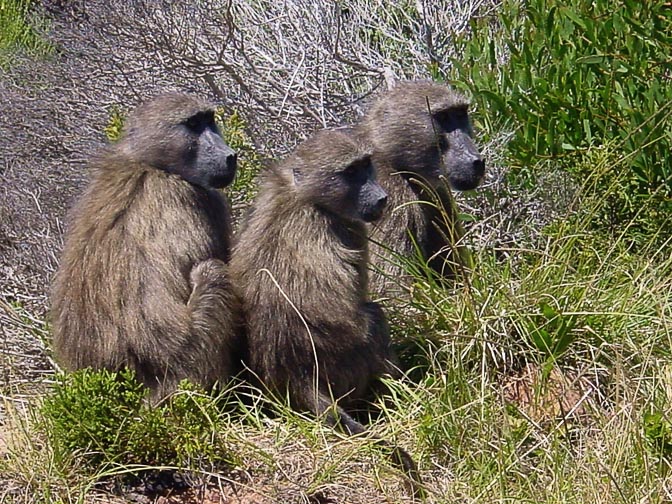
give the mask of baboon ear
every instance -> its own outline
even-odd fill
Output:
[[[299,185],[303,179],[303,175],[301,173],[298,168],[293,168],[292,172],[293,176],[294,185]]]

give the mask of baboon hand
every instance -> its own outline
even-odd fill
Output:
[[[208,259],[193,266],[190,275],[190,280],[192,288],[211,283],[219,283],[222,281],[226,281],[227,275],[227,265],[222,260],[212,258],[214,259]]]

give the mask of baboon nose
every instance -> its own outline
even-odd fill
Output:
[[[227,169],[231,170],[235,170],[237,167],[237,154],[233,153],[234,154],[229,154],[226,158],[226,163]]]
[[[481,158],[477,158],[473,163],[473,169],[476,174],[480,178],[484,175],[485,171],[485,161]]]

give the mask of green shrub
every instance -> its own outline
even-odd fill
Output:
[[[223,414],[219,410],[215,399],[185,382],[177,393],[157,407],[150,407],[146,401],[146,390],[129,370],[116,373],[86,369],[71,374],[59,376],[53,389],[42,405],[42,416],[46,433],[57,460],[66,465],[76,454],[79,461],[93,469],[108,463],[192,468],[213,467],[227,462],[228,455],[219,436],[225,431]]]
[[[222,132],[223,137],[226,143],[238,153],[238,166],[235,181],[228,190],[233,204],[248,203],[256,193],[256,184],[255,179],[261,168],[262,164],[261,156],[257,152],[246,130],[246,122],[237,111],[225,117],[223,110],[219,108],[216,118]]]
[[[0,0],[0,69],[12,63],[12,54],[19,50],[24,50],[33,55],[39,55],[48,54],[52,49],[49,43],[40,36],[39,32],[42,21],[38,19],[29,17],[32,0]]]
[[[122,133],[126,115],[121,107],[115,105],[110,109],[108,123],[104,129],[105,134],[107,139],[112,142],[118,141],[120,138]]]
[[[61,461],[76,452],[82,452],[89,461],[96,463],[111,455],[114,459],[119,448],[120,435],[130,429],[129,422],[133,422],[141,410],[145,395],[144,387],[136,381],[133,374],[129,372],[123,372],[118,375],[105,371],[96,372],[86,369],[72,374],[59,376],[51,393],[46,398],[42,408],[50,443]]]
[[[566,155],[591,146],[607,145],[618,150],[626,161],[629,174],[619,196],[614,203],[620,221],[630,220],[644,200],[653,198],[664,216],[672,210],[672,78],[670,71],[672,48],[672,10],[666,1],[639,2],[632,0],[560,1],[554,0],[505,1],[494,17],[475,18],[472,24],[472,35],[457,39],[463,58],[455,61],[455,83],[472,91],[487,121],[512,120],[517,131],[509,146],[513,159],[524,167],[538,157]],[[578,175],[583,178],[589,173],[579,170]],[[572,171],[571,160],[566,166]]]

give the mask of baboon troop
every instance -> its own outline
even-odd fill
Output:
[[[218,190],[234,180],[237,155],[224,143],[215,124],[212,106],[193,97],[176,93],[163,95],[137,108],[129,117],[122,138],[91,162],[92,180],[69,216],[69,229],[52,292],[53,345],[57,361],[68,370],[90,367],[114,370],[129,366],[149,389],[154,402],[172,391],[184,378],[207,387],[230,376],[237,344],[239,310],[227,269],[230,253],[230,213],[227,201]]]
[[[389,210],[371,229],[372,253],[372,289],[378,294],[388,293],[403,275],[403,258],[413,257],[419,251],[423,260],[440,276],[451,276],[461,267],[466,251],[460,241],[462,234],[449,188],[445,186],[444,179],[456,190],[470,190],[478,186],[485,172],[485,164],[471,138],[471,127],[468,114],[468,101],[461,95],[447,86],[428,81],[402,82],[383,95],[375,102],[358,127],[358,133],[374,145],[372,158],[381,186],[389,193]]]
[[[398,259],[415,255],[416,247],[433,270],[449,277],[459,264],[459,226],[445,179],[455,190],[475,189],[484,175],[485,164],[472,140],[466,99],[448,87],[429,82],[406,82],[379,97],[359,125],[316,132],[282,161],[263,171],[256,200],[232,247],[229,203],[219,190],[233,181],[237,156],[223,141],[216,126],[212,107],[191,95],[165,94],[137,108],[129,117],[122,138],[92,161],[92,180],[70,215],[69,230],[51,295],[55,358],[66,368],[133,368],[156,402],[174,390],[183,378],[209,388],[245,366],[246,376],[271,393],[288,396],[293,408],[309,411],[351,434],[363,433],[365,427],[347,412],[371,396],[383,376],[399,377],[386,316],[380,305],[370,300],[370,292],[386,294],[388,280],[402,275]],[[415,472],[414,462],[398,448],[395,456],[408,471]],[[373,280],[369,287],[369,241],[372,245]]]

